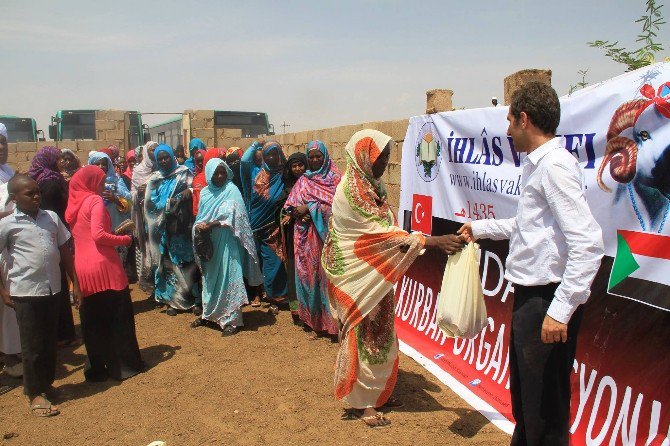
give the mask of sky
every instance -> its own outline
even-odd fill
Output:
[[[503,78],[524,68],[552,69],[554,87],[561,96],[582,79],[577,71],[588,68],[587,81],[593,84],[623,73],[626,68],[607,59],[600,50],[588,47],[588,40],[617,40],[627,48],[638,48],[635,39],[642,27],[634,21],[644,13],[644,0],[617,0],[419,1],[363,0],[317,1],[137,1],[116,0],[111,2],[3,0],[0,18],[0,51],[2,75],[0,85],[0,114],[34,117],[45,134],[51,117],[60,109],[115,109],[180,113],[186,109],[240,110],[266,112],[279,134],[285,122],[289,132],[374,121],[407,118],[425,112],[425,91],[436,88],[452,89],[455,108],[489,107],[492,95],[503,101]],[[658,35],[666,56],[670,55],[670,27],[666,24]],[[155,124],[172,116],[143,114],[144,123]],[[665,16],[670,18],[670,6],[664,7]]]

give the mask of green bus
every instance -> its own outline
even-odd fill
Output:
[[[224,111],[216,110],[214,113],[214,128],[242,129],[242,137],[249,137],[254,138],[260,135],[274,135],[274,127],[269,121],[267,113],[259,112]]]
[[[22,118],[14,116],[4,115],[0,115],[0,122],[6,126],[9,135],[8,142],[10,143],[23,142],[38,142],[38,133],[42,133],[36,129],[36,121],[32,118]],[[43,136],[40,140],[44,140]]]
[[[95,126],[96,116],[96,110],[59,110],[51,119],[52,123],[49,127],[49,137],[54,140],[58,141],[69,140],[96,140],[96,130]],[[127,140],[129,147],[133,148],[144,144],[144,129],[142,124],[141,113],[134,111],[128,111],[129,116],[130,126],[128,131]]]

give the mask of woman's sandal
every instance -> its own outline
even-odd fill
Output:
[[[43,403],[36,403],[30,405],[30,409],[32,414],[37,417],[50,417],[55,416],[60,414],[60,411],[55,407],[49,401],[44,398],[45,402]]]
[[[221,337],[226,337],[231,336],[235,334],[239,331],[239,328],[228,325],[222,331]]]
[[[360,416],[360,420],[365,423],[368,427],[373,428],[383,428],[390,427],[391,421],[386,418],[381,412],[377,412],[375,415],[367,416]]]
[[[354,420],[358,419],[365,423],[368,427],[373,428],[383,428],[390,427],[391,421],[384,417],[383,413],[378,412],[374,415],[368,416],[363,416],[363,410],[350,408],[351,409],[345,409],[341,416],[341,420],[345,421]]]
[[[250,305],[255,308],[257,308],[261,306],[261,302],[259,297],[257,295],[253,300]]]
[[[204,325],[205,323],[205,321],[201,318],[197,318],[197,319],[193,321],[190,325],[191,328],[197,328]]]

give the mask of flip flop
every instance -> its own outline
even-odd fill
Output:
[[[359,419],[369,427],[375,429],[387,428],[391,426],[391,421],[384,417],[384,416],[380,411],[374,415],[370,416],[361,416]]]
[[[60,411],[56,408],[55,408],[50,404],[34,404],[30,406],[31,412],[34,416],[39,417],[50,417],[55,416],[60,414]]]

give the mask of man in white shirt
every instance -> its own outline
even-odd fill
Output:
[[[508,135],[512,137],[515,150],[527,154],[523,161],[522,186],[516,217],[498,220],[482,220],[465,223],[459,231],[468,240],[483,238],[510,240],[510,250],[506,263],[505,278],[513,283],[515,289],[510,346],[510,387],[513,413],[516,423],[511,445],[569,445],[570,377],[573,365],[583,304],[589,297],[591,284],[599,267],[603,252],[601,229],[591,214],[583,192],[583,175],[576,160],[564,147],[561,140],[554,136],[560,120],[560,104],[556,93],[551,86],[538,82],[530,82],[514,93],[507,118],[509,122]]]

